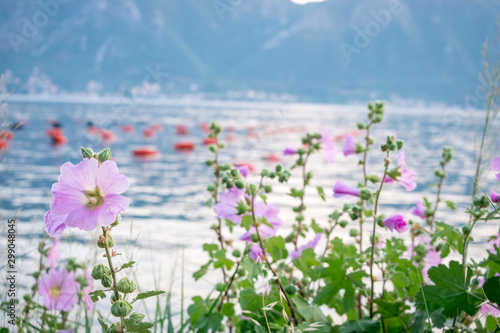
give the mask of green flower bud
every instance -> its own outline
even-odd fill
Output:
[[[450,162],[453,157],[453,148],[448,147],[444,147],[446,148],[443,148],[443,152],[442,156],[444,161],[446,162]]]
[[[258,241],[258,237],[256,233],[252,233],[254,234],[251,234],[251,238],[252,242],[256,242]]]
[[[211,166],[215,164],[215,161],[213,160],[209,160],[205,161],[205,164],[210,167]]]
[[[224,149],[226,146],[225,142],[222,141],[218,143],[218,147],[221,149]]]
[[[269,174],[269,170],[268,169],[264,169],[261,171],[261,175],[265,177],[266,176]]]
[[[113,323],[108,329],[106,332],[107,333],[119,333],[122,331],[120,330],[119,332],[117,326],[121,325],[118,323]]]
[[[232,169],[230,172],[230,173],[233,178],[238,177],[239,173],[237,169]]]
[[[92,149],[90,148],[81,147],[81,150],[83,158],[89,158],[87,159],[93,158],[95,153],[94,153]]]
[[[121,223],[122,219],[121,215],[119,213],[116,217],[115,222],[113,222],[110,226],[113,228],[117,226]]]
[[[373,123],[379,123],[383,121],[383,115],[381,114],[377,114],[374,118],[373,116],[372,122],[373,120]]]
[[[239,189],[243,189],[245,185],[243,181],[240,180],[236,180],[238,181],[234,181],[236,182],[234,183],[237,188]]]
[[[389,150],[389,148],[387,144],[385,143],[384,142],[381,146],[381,151],[383,152],[387,152],[385,151]]]
[[[226,187],[230,189],[231,188],[233,188],[235,184],[231,181],[227,181],[226,183]]]
[[[342,227],[340,228],[345,228],[348,224],[349,223],[345,220],[341,220],[339,223],[339,225]]]
[[[369,200],[371,197],[371,191],[368,189],[362,189],[360,192],[360,198],[363,200]]]
[[[109,149],[110,148],[107,148],[103,150],[97,155],[97,160],[101,163],[112,159],[111,153]]]
[[[301,155],[305,154],[306,153],[305,149],[301,148],[300,147],[297,151],[298,154]]]
[[[398,150],[401,150],[403,147],[404,142],[401,140],[397,140],[396,143]]]
[[[113,303],[117,301],[119,299],[121,299],[121,297],[120,295],[118,299],[117,299],[115,294],[114,291],[111,295],[110,300],[111,298],[111,303]]]
[[[111,307],[111,312],[113,316],[118,317],[122,317],[122,318],[127,316],[131,313],[132,309],[132,306],[127,302],[123,300],[118,300],[118,301],[114,303]]]
[[[445,172],[441,171],[443,170],[437,169],[436,169],[434,173],[435,175],[436,176],[440,178],[446,178],[446,176]]]
[[[268,176],[269,178],[274,179],[276,175],[275,172],[270,172]]]
[[[309,277],[303,277],[302,280],[301,280],[304,285],[307,286],[311,281]]]
[[[357,237],[359,235],[359,231],[356,229],[350,229],[349,234],[352,237]]]
[[[462,232],[466,235],[470,233],[471,229],[470,225],[464,225],[462,228]]]
[[[272,191],[272,186],[268,185],[266,186],[264,186],[265,193],[271,193]]]
[[[232,253],[233,256],[238,258],[239,256],[240,258],[241,254],[240,250],[236,249],[234,249]]]
[[[120,280],[117,285],[118,291],[124,293],[124,294],[128,294],[134,292],[136,289],[136,283],[130,280],[126,277],[125,277],[121,279]]]
[[[369,137],[368,139],[368,143],[371,145],[375,143],[375,138],[373,137]]]
[[[94,280],[98,280],[102,279],[105,275],[110,275],[111,273],[108,267],[107,267],[102,264],[97,264],[93,269],[91,275]]]
[[[208,185],[206,189],[208,192],[212,192],[215,191],[215,187],[212,185]]]
[[[107,242],[107,244],[108,248],[112,248],[115,244],[115,240],[114,239],[111,235],[112,234],[107,234],[106,238]],[[106,243],[105,242],[100,235],[99,238],[97,242],[97,246],[100,248],[104,248],[106,247]]]
[[[365,124],[360,122],[357,123],[357,128],[360,130],[362,130],[366,128]]]
[[[135,312],[129,316],[129,320],[130,319],[136,323],[140,323],[145,317],[145,316],[146,315]]]
[[[214,153],[217,152],[217,147],[214,145],[210,145],[209,148],[210,151]]]
[[[280,165],[276,165],[275,169],[277,173],[281,172],[282,170],[282,166]]]
[[[109,288],[113,285],[113,281],[111,275],[104,275],[101,280],[102,287]]]
[[[285,287],[285,289],[286,293],[290,295],[294,295],[296,292],[297,291],[295,286],[293,285],[289,285]]]
[[[239,270],[238,268],[237,274],[241,277],[245,276],[246,274],[246,273],[245,269],[241,268]]]
[[[368,176],[368,180],[373,183],[376,183],[380,182],[380,177],[377,175],[376,174]]]
[[[217,283],[215,289],[217,290],[215,291],[221,292],[225,291],[226,287],[226,284],[224,283]]]
[[[257,192],[257,188],[256,185],[252,184],[251,183],[249,187],[250,193],[252,196],[256,196]]]

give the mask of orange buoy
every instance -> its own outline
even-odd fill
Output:
[[[179,135],[188,135],[189,132],[187,127],[184,125],[181,124],[176,126],[176,134]]]
[[[192,151],[195,149],[195,145],[193,142],[187,141],[183,141],[174,144],[174,149],[178,151]]]
[[[9,146],[9,144],[7,140],[1,139],[0,140],[0,152],[8,150]]]
[[[158,132],[161,131],[163,131],[163,125],[159,124],[154,124],[150,126],[151,129]]]
[[[137,157],[154,157],[159,156],[159,152],[156,148],[152,147],[138,147],[133,150],[133,155]]]
[[[67,139],[62,130],[62,129],[58,127],[54,127],[46,131],[47,136],[49,136],[51,138],[53,146],[54,145],[60,145],[65,144],[67,143]]]
[[[226,141],[235,141],[237,140],[237,136],[235,134],[229,133],[231,134],[227,134],[225,138]]]
[[[0,139],[3,139],[9,141],[13,139],[14,137],[14,133],[8,130],[3,130],[1,131],[0,132]]]
[[[210,131],[210,125],[207,123],[202,123],[201,122],[200,127],[204,133],[209,133]]]
[[[203,140],[203,144],[205,145],[216,144],[217,142],[218,141],[214,138],[204,138]]]
[[[101,134],[102,130],[98,127],[94,126],[88,126],[87,128],[87,132],[93,134]]]
[[[280,162],[281,160],[280,156],[277,155],[273,153],[272,153],[267,156],[267,160],[271,162]]]
[[[104,128],[101,132],[103,142],[104,141],[113,141],[117,138],[116,137],[115,133],[109,130],[104,130]]]
[[[148,128],[143,131],[143,135],[146,137],[151,138],[155,136],[155,131],[149,128]]]
[[[123,125],[121,128],[122,132],[127,133],[131,133],[135,131],[135,130],[134,126],[130,125]]]

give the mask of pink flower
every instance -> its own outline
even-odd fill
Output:
[[[57,248],[60,240],[60,236],[56,236],[54,240],[53,244],[50,250],[48,250],[47,254],[47,258],[49,262],[50,266],[50,269],[54,269],[56,267],[57,263],[58,260],[60,256]]]
[[[489,252],[490,252],[495,255],[497,254],[497,252],[496,248],[500,248],[500,234],[495,238],[493,239],[488,242],[489,248]]]
[[[279,228],[284,222],[278,217],[279,209],[276,205],[267,204],[262,201],[259,201],[254,204],[254,212],[255,218],[261,223],[258,227],[259,234],[263,238],[274,236]],[[240,237],[240,240],[251,242],[251,235],[257,231],[253,225],[249,230]],[[263,223],[263,219],[266,219],[267,224]]]
[[[94,305],[93,301],[92,301],[90,296],[89,293],[92,292],[93,287],[93,280],[91,276],[87,270],[84,271],[84,276],[86,277],[88,286],[83,287],[82,292],[82,302],[86,307],[89,312],[93,309]]]
[[[328,130],[328,128],[325,124],[322,134],[321,132],[321,149],[324,160],[328,163],[332,163],[335,162],[335,158],[336,150],[335,146],[333,142],[333,138],[330,134]]]
[[[68,227],[77,227],[82,230],[91,231],[98,225],[107,226],[114,222],[118,214],[128,208],[129,203],[127,199],[120,194],[127,190],[130,184],[128,178],[120,174],[115,161],[105,161],[99,166],[97,159],[84,159],[77,166],[67,162],[62,166],[59,181],[52,186],[53,198],[50,209],[50,213],[46,213],[45,229],[52,238],[63,228],[60,223],[66,215],[64,223]]]
[[[492,170],[496,173],[496,177],[500,182],[500,157],[493,157],[490,162],[490,166]]]
[[[49,310],[55,310],[69,312],[78,301],[78,295],[79,285],[75,280],[74,274],[68,271],[64,268],[60,268],[58,269],[52,269],[46,274],[41,277],[38,291],[43,300],[43,305]]]
[[[310,248],[315,249],[322,235],[323,234],[319,233],[315,235],[314,239],[301,246],[297,248],[297,250],[291,252],[290,255],[290,256],[292,260],[296,258],[300,257],[300,256],[304,249]]]
[[[337,180],[333,188],[333,193],[334,191],[333,198],[352,197],[359,197],[360,195],[360,189],[355,188],[348,185],[341,180]]]
[[[250,256],[254,262],[260,261],[263,260],[264,257],[263,252],[261,248],[258,244],[253,244],[251,247],[250,252]]]
[[[382,220],[384,225],[390,230],[392,231],[396,230],[398,233],[402,233],[408,230],[409,230],[410,227],[407,221],[405,216],[401,214],[394,214]]]
[[[416,206],[413,206],[410,212],[410,213],[423,219],[427,219],[426,218],[425,212],[426,208],[422,201],[417,201]]]
[[[487,316],[491,315],[491,316],[495,317],[499,317],[500,315],[500,310],[497,309],[498,305],[495,303],[493,303],[493,305],[486,303],[482,305],[479,311],[480,314]],[[495,305],[496,307],[492,306]]]
[[[246,165],[241,165],[243,166],[238,166],[237,168],[240,174],[245,178],[247,178],[247,177],[250,172],[250,170],[248,166]]]
[[[57,235],[61,235],[66,228],[66,224],[65,223],[67,216],[67,214],[63,215],[54,216],[50,210],[45,213],[44,218],[44,228],[48,235],[52,237],[54,237]]]
[[[400,175],[397,180],[407,191],[411,191],[415,189],[417,185],[414,179],[416,179],[415,178],[417,174],[413,171],[408,170],[408,168],[405,161],[405,153],[401,150],[398,156],[398,158],[399,172],[401,173],[401,177]]]
[[[428,250],[426,254],[424,267],[422,270],[422,274],[424,278],[428,279],[428,272],[431,267],[437,266],[442,263],[442,259],[439,251],[432,250]]]
[[[220,202],[215,205],[214,209],[217,215],[217,218],[224,218],[229,220],[237,224],[241,223],[242,215],[238,215],[237,206],[239,202],[245,200],[245,189],[239,189],[236,187],[228,189],[220,195]]]
[[[283,152],[284,155],[295,155],[297,152],[297,150],[293,148],[285,148]]]
[[[492,202],[495,203],[496,203],[500,202],[500,198],[499,194],[492,190],[491,193],[490,197]]]
[[[350,155],[355,154],[356,150],[356,142],[351,134],[347,134],[345,137],[345,139],[343,149],[343,153],[346,157]]]

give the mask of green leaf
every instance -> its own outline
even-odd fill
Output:
[[[208,252],[212,258],[212,254],[213,252],[218,250],[219,248],[220,247],[216,244],[210,244],[207,243],[203,244],[203,251]]]
[[[209,267],[212,262],[213,261],[209,261],[208,263],[202,266],[201,267],[199,270],[193,273],[193,277],[195,280],[196,281],[202,277],[207,273]]]
[[[137,295],[131,303],[133,303],[139,300],[144,299],[162,294],[166,293],[164,292],[166,291],[148,291],[146,292],[142,292]]]
[[[295,198],[303,198],[304,194],[304,191],[302,190],[298,190],[294,188],[292,188],[290,193],[288,195]]]
[[[214,268],[219,268],[225,266],[230,271],[234,264],[234,262],[226,257],[226,250],[219,250],[214,253],[214,259],[216,259],[214,262]]]
[[[451,210],[455,210],[456,209],[455,204],[451,201],[447,200],[446,203],[446,204]]]
[[[317,191],[322,200],[324,201],[326,200],[325,198],[325,194],[323,188],[321,186],[317,186]]]
[[[311,223],[311,227],[316,234],[318,233],[322,233],[324,232],[323,228],[322,228],[317,224],[315,219],[312,219]]]
[[[250,228],[250,227],[254,225],[254,221],[252,216],[250,215],[245,215],[242,217],[241,226],[244,227],[247,232]]]
[[[430,318],[432,321],[433,326],[437,328],[443,328],[446,321],[446,319],[442,312],[443,311],[442,307],[441,309],[438,309],[430,313]]]
[[[431,242],[433,244],[437,239],[441,239],[445,241],[445,245],[447,245],[461,254],[463,249],[463,238],[461,232],[457,229],[445,223],[441,222],[436,222],[436,230],[434,233],[433,238]],[[441,253],[441,257],[445,257],[448,254],[444,245]]]
[[[486,296],[490,302],[500,304],[500,277],[491,277],[484,283],[483,288],[484,291]]]
[[[106,297],[106,295],[104,291],[102,290],[96,290],[91,292],[90,291],[89,295],[91,298],[92,302],[96,302],[100,299],[98,298],[105,299]]]
[[[145,322],[137,322],[132,319],[128,318],[124,319],[124,322],[127,332],[146,333],[150,333],[150,327],[151,329],[154,325],[153,323]]]
[[[271,255],[273,257],[274,261],[277,261],[284,258],[287,258],[288,254],[288,252],[285,247],[285,240],[280,236],[276,236],[278,237],[273,237],[269,238],[267,246],[267,250]]]
[[[427,312],[425,311],[416,310],[411,317],[412,325],[411,333],[424,333],[426,323],[427,319]]]
[[[101,327],[102,333],[107,333],[107,332],[109,328],[108,326],[100,316],[98,316],[97,319]]]
[[[317,328],[317,332],[330,332],[331,325],[328,320],[317,305],[313,304],[313,305],[308,304],[308,302],[298,295],[294,297],[293,296],[292,301],[296,310],[309,324],[316,323],[321,326]]]
[[[263,200],[266,205],[267,205],[267,196],[263,194],[260,194],[260,198]]]
[[[454,317],[463,311],[472,316],[476,314],[479,309],[478,305],[483,301],[482,299],[470,291],[470,283],[472,272],[471,268],[464,269],[464,266],[455,261],[451,261],[449,268],[442,264],[431,268],[428,272],[429,277],[435,285],[426,285],[421,288],[421,292],[417,293],[417,306],[421,311],[426,310],[426,302],[428,311],[432,312],[443,307],[443,314],[448,318]]]
[[[407,292],[406,287],[410,286],[411,282],[409,278],[402,272],[401,271],[397,271],[392,275],[391,280],[393,283],[395,289],[398,294],[399,297],[405,297],[407,296]]]
[[[381,326],[378,320],[372,320],[368,318],[358,320],[350,320],[339,327],[339,332],[342,333],[379,333],[381,329]]]
[[[206,307],[204,302],[202,298],[200,296],[196,296],[192,298],[193,303],[189,306],[187,311],[190,317],[192,325],[193,324],[195,324],[198,320],[201,315],[206,311]]]
[[[135,261],[131,261],[129,262],[124,264],[116,271],[118,272],[124,269],[133,267],[133,264],[135,264]]]
[[[222,307],[221,312],[224,316],[226,316],[230,318],[234,316],[235,312],[234,308],[234,304],[232,303],[224,303]]]
[[[377,310],[376,312],[380,314],[381,318],[385,318],[398,317],[403,314],[406,310],[411,308],[403,303],[405,302],[390,302],[386,300],[382,299],[376,299],[372,302],[376,304],[377,304]]]

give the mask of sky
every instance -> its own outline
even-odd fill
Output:
[[[326,0],[290,0],[293,2],[299,4],[305,4],[311,2],[321,2]]]

